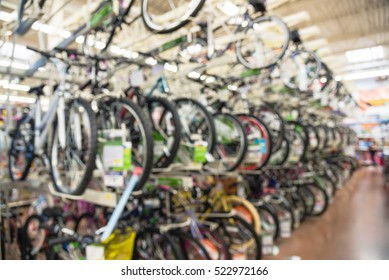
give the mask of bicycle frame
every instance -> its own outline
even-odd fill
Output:
[[[153,86],[146,95],[146,96],[150,96],[152,95],[154,91],[158,90],[162,93],[169,93],[170,91],[170,89],[168,85],[166,77],[162,75],[163,76],[160,76]]]

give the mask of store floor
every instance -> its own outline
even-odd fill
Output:
[[[380,169],[375,167],[364,167],[355,173],[345,187],[337,192],[334,202],[330,206],[327,212],[320,217],[316,218],[311,218],[294,231],[290,239],[281,239],[278,244],[280,248],[280,253],[276,256],[265,256],[265,259],[286,259],[296,256],[302,259],[327,259],[331,260],[342,259],[382,259],[389,260],[389,189],[384,189],[383,184],[383,180]]]

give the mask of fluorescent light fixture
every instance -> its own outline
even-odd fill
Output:
[[[195,79],[199,79],[201,75],[200,74],[200,73],[193,71],[189,73],[188,76],[190,78]]]
[[[336,79],[338,81],[344,81],[357,80],[366,79],[384,76],[389,76],[389,69],[380,69],[382,70],[365,71],[352,73],[343,75],[344,76],[337,76]]]
[[[321,29],[317,26],[311,26],[306,28],[300,29],[298,30],[300,37],[304,40],[308,39],[309,38],[317,36],[321,34]]]
[[[34,103],[36,99],[32,97],[28,97],[20,96],[11,95],[10,94],[9,99],[10,102],[25,103],[33,104]],[[7,100],[7,96],[5,95],[0,95],[0,101],[5,101]]]
[[[325,39],[318,39],[316,40],[315,40],[304,42],[304,46],[308,49],[312,50],[316,50],[323,47],[328,45],[328,41]]]
[[[157,64],[157,60],[151,57],[147,57],[149,58],[145,59],[145,63],[149,65],[152,65],[153,66]]]
[[[205,75],[201,75],[200,78],[201,82],[202,81],[206,80],[207,76]]]
[[[236,91],[238,89],[237,86],[233,85],[228,85],[228,87],[227,88],[231,91]]]
[[[62,30],[60,33],[60,36],[66,39],[67,38],[71,36],[71,32],[66,30]]]
[[[348,51],[345,54],[348,61],[348,62],[353,63],[363,62],[382,59],[385,58],[385,52],[383,47],[381,46],[375,46],[377,47],[366,48]]]
[[[177,66],[176,65],[168,64],[170,63],[165,63],[164,65],[164,69],[169,71],[172,72],[176,73],[178,70]]]
[[[310,14],[306,11],[302,11],[297,13],[283,17],[283,19],[288,26],[294,26],[299,24],[303,22],[309,21],[311,18],[310,19]]]
[[[57,31],[55,27],[50,25],[40,23],[38,21],[34,23],[31,28],[34,30],[42,32],[48,34],[53,34]]]
[[[216,82],[214,81],[217,80],[213,77],[208,77],[205,82],[209,84],[210,83]]]
[[[30,66],[28,64],[16,62],[12,62],[12,66],[11,65],[11,61],[9,60],[0,60],[0,66],[5,67],[9,67],[10,65],[13,68],[17,69],[26,70],[30,68]]]
[[[24,91],[26,92],[30,90],[30,87],[26,85],[16,84],[10,84],[8,81],[4,80],[0,80],[0,86],[5,89],[15,90],[18,91]]]
[[[83,43],[85,39],[85,37],[83,36],[78,36],[75,41],[77,42],[75,43],[82,44],[83,44]]]
[[[227,0],[218,4],[217,7],[224,13],[229,16],[234,16],[238,14],[239,12],[239,7],[235,5],[235,4],[228,0]]]
[[[14,13],[9,13],[2,11],[0,11],[0,20],[7,22],[9,22],[15,19],[16,19],[16,15],[15,11]]]

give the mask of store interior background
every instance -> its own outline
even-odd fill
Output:
[[[346,84],[361,108],[348,113],[350,117],[346,120],[358,133],[360,140],[357,150],[360,160],[367,163],[371,161],[366,151],[372,144],[380,153],[385,144],[389,139],[389,128],[385,120],[389,120],[389,112],[388,108],[389,94],[389,0],[267,0],[269,13],[282,16],[289,26],[299,30],[307,49],[315,50],[334,72],[339,80]],[[55,10],[65,4],[66,6],[45,24],[36,24],[25,36],[16,38],[15,66],[11,72],[17,74],[23,73],[36,59],[36,54],[25,49],[22,45],[27,45],[35,47],[49,47],[66,37],[67,33],[83,22],[87,10],[93,10],[99,1],[76,0],[68,1],[63,0],[54,2],[47,9]],[[160,44],[157,36],[139,41],[138,36],[128,36],[132,32],[126,28],[115,39],[116,43],[120,42],[119,47],[141,49],[143,45],[151,47]],[[12,52],[11,44],[7,43],[0,48],[0,71],[2,94],[7,86],[7,81],[3,80],[9,58]],[[0,21],[10,21],[14,16],[18,1],[10,0],[3,0]],[[28,100],[25,91],[26,87],[22,87],[14,94],[21,98],[15,100]],[[20,84],[30,86],[40,82],[35,79],[26,79]],[[42,69],[35,77],[44,79],[47,74]],[[234,5],[227,5],[228,9],[233,13]],[[149,34],[144,29],[142,34]],[[5,102],[2,95],[0,102]],[[47,20],[44,16],[40,22]]]
[[[336,75],[337,80],[342,81],[353,95],[359,106],[346,112],[348,116],[344,121],[358,133],[358,142],[349,153],[355,154],[363,165],[384,165],[384,154],[385,146],[389,146],[389,0],[268,0],[268,9],[271,14],[282,16],[291,28],[298,29],[307,49],[315,50]],[[53,9],[67,3],[64,9],[48,22],[44,24],[45,18],[23,37],[16,37],[15,61],[11,68],[11,74],[20,75],[25,72],[38,57],[35,53],[26,49],[25,45],[38,48],[54,46],[72,30],[83,22],[87,10],[92,11],[100,1],[78,0],[55,0],[48,8]],[[352,184],[367,178],[360,176],[347,186],[347,191],[323,220],[328,220],[342,210],[347,203],[355,206],[350,206],[360,224],[370,225],[368,234],[380,236],[371,239],[373,243],[364,243],[360,236],[349,237],[348,233],[356,232],[355,225],[349,221],[340,219],[337,225],[343,227],[344,233],[338,241],[332,243],[328,250],[335,252],[340,245],[348,244],[355,255],[339,252],[334,255],[324,255],[319,252],[309,252],[300,254],[299,258],[307,259],[330,258],[388,258],[386,245],[381,248],[383,253],[372,252],[369,256],[369,248],[385,243],[385,236],[389,231],[388,225],[380,226],[386,215],[379,216],[389,212],[372,210],[363,214],[359,206],[348,200],[355,188]],[[33,77],[21,81],[16,79],[13,88],[9,85],[5,75],[12,52],[12,44],[6,43],[0,47],[0,109],[4,109],[5,93],[11,88],[11,99],[19,103],[32,103],[34,99],[25,92],[32,86],[38,84],[50,74],[43,68]],[[133,36],[130,29],[125,27],[113,42],[121,48],[148,51],[141,49],[147,46],[151,49],[161,43],[158,36],[146,38],[140,42],[138,36]],[[18,0],[2,0],[1,5],[0,20],[6,22],[14,18]],[[366,181],[360,197],[369,197],[376,195],[378,200],[382,194],[378,189],[372,192],[367,187],[370,181]],[[292,246],[283,250],[279,258],[290,258],[300,241],[295,241]],[[293,238],[306,241],[309,237],[320,233],[313,230],[298,234]],[[377,170],[367,176],[379,186],[383,183],[376,178],[382,174]],[[322,240],[313,241],[309,246],[320,248]],[[380,201],[380,206],[388,208],[388,201]],[[163,38],[172,38],[177,36],[176,32]],[[150,35],[147,31],[139,27],[142,34]],[[332,104],[342,110],[342,104]],[[325,223],[320,226],[319,231],[326,227]],[[332,237],[336,232],[326,232]],[[359,241],[360,251],[356,249]]]

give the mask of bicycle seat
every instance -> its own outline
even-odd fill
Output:
[[[30,91],[29,89],[28,93],[37,95],[38,96],[44,95],[43,88],[46,86],[43,84],[35,87],[30,88]]]

